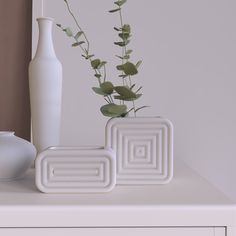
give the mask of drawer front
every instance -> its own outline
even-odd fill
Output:
[[[69,236],[158,236],[216,236],[214,235],[221,236],[225,236],[225,231],[223,227],[221,228],[208,227],[206,228],[197,227],[197,228],[192,227],[188,228],[178,228],[172,227],[170,228],[5,228],[0,229],[0,235],[9,236]]]

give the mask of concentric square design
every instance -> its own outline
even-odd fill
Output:
[[[47,193],[80,193],[107,192],[112,190],[116,182],[116,165],[115,154],[111,149],[97,148],[50,148],[40,154],[36,159],[36,185],[40,191]]]
[[[106,147],[112,148],[116,153],[116,160],[117,184],[128,185],[155,184],[163,184],[167,183],[172,179],[173,173],[173,128],[172,124],[169,120],[159,117],[147,118],[114,118],[108,121],[106,128]]]

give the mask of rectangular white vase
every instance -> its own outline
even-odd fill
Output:
[[[106,127],[106,147],[112,148],[116,154],[116,162],[117,184],[128,185],[164,184],[169,182],[173,176],[173,125],[169,120],[158,117],[136,118],[132,117],[133,118],[114,118],[109,120]]]
[[[97,148],[78,148],[65,148],[61,147],[59,148],[51,148],[44,151],[37,156],[35,165],[36,171],[36,185],[39,190],[45,193],[98,193],[109,192],[114,188],[116,181],[116,169],[115,154],[111,149]]]

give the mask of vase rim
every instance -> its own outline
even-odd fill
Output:
[[[39,21],[44,20],[48,20],[53,22],[54,20],[54,18],[48,17],[39,17],[35,20]]]
[[[54,150],[99,150],[104,149],[104,146],[95,146],[87,145],[84,145],[80,146],[63,146],[51,147],[47,149]]]
[[[15,132],[13,131],[0,131],[0,136],[14,136]]]

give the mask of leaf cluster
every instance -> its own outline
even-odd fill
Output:
[[[132,62],[131,57],[133,50],[127,48],[131,41],[131,26],[128,24],[123,24],[122,13],[122,8],[128,0],[119,0],[114,2],[115,8],[109,11],[111,13],[119,13],[120,19],[121,27],[114,27],[114,30],[117,32],[119,40],[114,42],[114,46],[115,45],[121,48],[122,54],[115,56],[121,60],[116,67],[119,73],[118,77],[122,80],[122,85],[114,85],[114,82],[108,81],[106,77],[106,68],[107,62],[99,58],[96,58],[94,54],[90,52],[90,43],[85,33],[80,26],[78,21],[73,13],[67,0],[63,0],[66,4],[68,11],[74,20],[78,29],[78,31],[74,34],[70,27],[64,27],[60,24],[56,24],[67,36],[73,40],[71,47],[79,47],[82,51],[82,57],[90,62],[90,66],[94,72],[94,76],[98,82],[98,86],[91,89],[98,95],[103,97],[106,102],[106,104],[101,107],[100,110],[103,115],[109,117],[124,117],[128,115],[133,110],[136,117],[136,112],[148,106],[144,106],[137,108],[135,106],[135,101],[141,97],[142,95],[141,91],[142,87],[136,88],[136,84],[132,84],[132,77],[138,74],[138,70],[140,65],[141,65],[142,61],[138,61],[137,63]],[[132,104],[131,108],[129,109],[126,103],[129,102]]]

